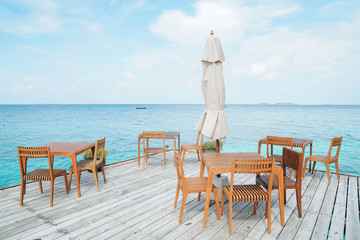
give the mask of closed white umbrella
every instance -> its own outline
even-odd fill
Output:
[[[225,106],[225,87],[223,73],[222,63],[225,59],[220,41],[211,31],[211,35],[207,40],[206,45],[202,59],[203,72],[202,81],[202,89],[204,101],[206,105],[206,109],[197,124],[195,129],[202,132],[207,137],[211,139],[220,139],[225,138],[229,130],[226,116],[224,108]]]

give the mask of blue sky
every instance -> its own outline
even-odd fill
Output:
[[[226,60],[223,64],[226,90],[226,104],[247,104],[289,102],[300,104],[360,104],[360,0],[340,1],[294,1],[288,0],[259,1],[221,0],[217,1],[133,0],[54,1],[0,0],[0,104],[73,103],[145,104],[156,103],[203,103],[201,88],[201,57],[211,29],[221,40]]]

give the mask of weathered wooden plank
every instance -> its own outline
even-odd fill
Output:
[[[346,238],[347,239],[360,239],[360,235],[359,216],[359,210],[358,185],[358,181],[357,177],[349,177],[348,193],[347,200],[346,224],[345,234]]]
[[[312,197],[313,199],[314,193],[315,193],[324,174],[320,172],[316,172],[313,177],[310,184],[309,185],[302,196],[302,203],[303,213],[306,213],[310,204]],[[293,211],[287,222],[287,223],[277,238],[280,239],[293,239],[301,223],[302,219],[303,218],[298,218],[298,215],[296,211]]]
[[[336,199],[333,212],[331,223],[329,231],[328,239],[343,239],[344,235],[345,215],[346,211],[346,207],[347,189],[348,176],[341,175],[337,193],[336,195]]]
[[[337,177],[336,174],[332,174],[331,179],[331,183],[328,187],[324,198],[322,204],[316,223],[315,222],[313,232],[311,238],[312,239],[316,240],[321,239],[326,239],[328,234],[329,226],[330,226],[331,218],[337,191],[338,185]],[[326,178],[322,178],[325,179],[327,182]]]
[[[254,239],[267,238],[269,239],[276,238],[282,230],[283,228],[281,225],[280,215],[280,211],[277,202],[277,207],[272,209],[272,218],[271,231],[271,236],[267,232],[267,220],[265,217],[265,213],[262,217],[260,221],[256,224],[245,238],[246,239]],[[295,190],[287,190],[287,202],[284,208],[284,220],[286,224],[293,211],[297,211],[297,205],[296,201]],[[313,175],[307,173],[302,181],[302,193],[303,195],[312,179]],[[277,191],[273,191],[277,194]],[[275,211],[275,214],[273,214],[273,211]]]
[[[162,155],[153,155],[150,164],[143,170],[137,166],[137,160],[106,166],[107,184],[102,183],[102,177],[99,173],[100,192],[97,193],[92,173],[83,172],[81,179],[81,187],[82,197],[78,199],[74,180],[70,194],[66,196],[63,180],[55,181],[54,206],[50,209],[49,204],[50,196],[49,192],[50,188],[48,182],[43,184],[44,194],[39,194],[39,188],[37,182],[27,184],[27,192],[23,207],[19,207],[20,186],[0,190],[0,234],[0,238],[19,239],[97,239],[101,238],[114,239],[211,239],[242,238],[255,239],[262,238],[266,239],[278,237],[287,226],[283,229],[280,224],[277,196],[277,191],[273,191],[272,200],[272,235],[267,234],[267,222],[264,217],[265,211],[265,204],[259,203],[256,215],[252,215],[252,203],[246,203],[234,204],[234,223],[233,236],[229,238],[228,211],[227,206],[221,219],[217,220],[215,205],[210,206],[207,227],[202,227],[205,194],[203,193],[199,202],[196,194],[189,195],[186,204],[182,223],[178,224],[181,198],[180,194],[177,209],[173,208],[176,186],[176,172],[173,166],[173,154],[169,151],[166,168],[162,170]],[[302,236],[307,239],[310,234],[300,235],[301,231],[307,232],[311,230],[311,225],[315,225],[313,239],[320,233],[322,228],[329,229],[329,224],[320,224],[330,221],[332,209],[328,210],[325,203],[335,199],[335,194],[331,189],[336,189],[336,184],[329,185],[320,209],[317,199],[324,195],[323,183],[321,182],[312,199],[308,209],[303,209],[303,219],[295,229],[299,229],[292,237]],[[356,206],[358,190],[357,186],[359,179],[351,177],[349,181],[349,187],[347,199],[346,227],[345,232],[349,239],[357,235],[356,224]],[[297,216],[296,199],[293,190],[288,190],[287,194],[288,202],[285,206],[285,220],[287,225],[292,224],[291,218]],[[189,153],[184,166],[187,177],[199,176],[199,164],[195,153]],[[303,195],[307,193],[312,178],[318,175],[307,175],[303,182]],[[318,209],[319,215],[316,224],[311,224],[315,219],[310,215]],[[236,179],[245,182],[252,179],[239,177]],[[341,208],[343,213],[345,218],[345,208]],[[332,183],[338,182],[332,179]]]
[[[296,234],[294,239],[298,239],[301,240],[306,239],[310,239],[316,222],[317,221],[320,210],[323,203],[325,194],[328,188],[328,182],[327,177],[323,177],[325,176],[324,174],[317,189],[310,200],[310,204],[309,208],[305,211],[303,211],[301,224]]]

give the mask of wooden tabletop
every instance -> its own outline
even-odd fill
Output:
[[[302,148],[307,146],[308,145],[313,143],[311,139],[294,138],[293,139],[293,146],[296,147]],[[264,138],[259,140],[259,144],[266,144],[266,138]]]
[[[50,147],[50,150],[51,154],[58,155],[62,155],[65,153],[72,153],[76,155],[77,155],[87,150],[95,147],[95,145],[94,143],[84,142],[53,142],[48,144],[42,145],[42,147]]]
[[[221,170],[225,173],[230,171],[232,166],[232,160],[235,159],[254,160],[265,159],[265,157],[255,152],[250,152],[246,153],[203,153],[203,159],[204,163],[208,170],[212,168],[223,169]]]
[[[179,133],[181,132],[165,132],[165,138],[168,139],[173,139],[181,134]],[[141,134],[143,133],[139,134],[139,138],[143,138],[143,134]]]

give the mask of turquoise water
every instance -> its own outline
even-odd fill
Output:
[[[37,146],[56,141],[82,141],[89,142],[106,136],[106,147],[109,151],[107,162],[114,162],[137,157],[137,135],[145,130],[181,131],[181,144],[192,143],[196,140],[196,132],[194,128],[204,109],[204,105],[146,105],[147,109],[143,110],[137,110],[135,105],[0,105],[0,164],[3,168],[0,172],[0,187],[20,183],[20,173],[17,152],[17,146]],[[341,106],[323,105],[319,106],[285,105],[227,105],[226,109],[230,130],[225,142],[223,152],[257,152],[257,141],[267,135],[273,135],[313,139],[313,153],[326,154],[332,137],[343,136],[343,143],[340,154],[340,172],[360,175],[360,106]],[[68,158],[55,156],[55,167],[68,169],[72,161]],[[47,162],[34,159],[35,164],[29,170],[36,167],[47,167]],[[326,169],[321,164],[317,164],[317,168]],[[168,144],[172,148],[173,144],[170,140]],[[310,153],[308,147],[305,157]],[[261,153],[265,154],[264,146]],[[331,165],[331,170],[336,169]]]

